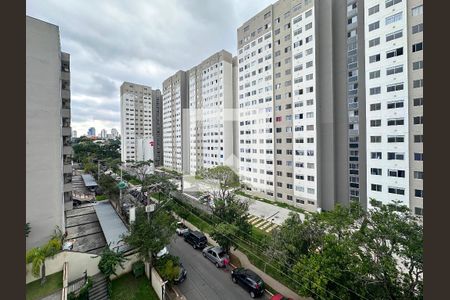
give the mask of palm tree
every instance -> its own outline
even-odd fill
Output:
[[[46,244],[42,247],[38,247],[34,248],[27,252],[26,257],[26,263],[32,263],[32,273],[35,277],[39,277],[41,274],[41,286],[45,283],[46,279],[45,268],[45,261],[47,257],[52,257],[61,250],[61,240],[57,239],[58,238],[53,238]]]

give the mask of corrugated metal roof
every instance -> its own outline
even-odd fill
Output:
[[[97,184],[93,176],[89,174],[81,174],[82,177],[85,185],[87,187],[97,186]]]
[[[108,201],[103,201],[98,203],[94,206],[101,227],[105,236],[107,244],[110,244],[110,248],[113,249],[117,247],[117,251],[123,252],[127,251],[131,249],[131,247],[123,242],[121,236],[125,234],[128,234],[128,230],[112,206]]]

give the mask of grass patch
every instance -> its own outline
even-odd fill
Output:
[[[133,276],[132,272],[131,272],[112,281],[112,287],[111,300],[157,300],[158,296],[151,286],[150,282],[145,276],[141,276],[137,278]]]
[[[155,193],[150,193],[150,197],[153,198],[157,199],[158,201],[160,200],[164,200],[166,198],[164,194],[161,192],[153,192]]]
[[[130,178],[132,179],[128,180],[129,183],[133,185],[140,185],[143,183],[139,180],[134,178]]]
[[[46,282],[41,287],[41,281],[42,280],[38,279],[26,285],[26,299],[31,300],[40,299],[53,293],[61,289],[62,289],[63,277],[62,271],[48,276]]]
[[[108,196],[106,195],[98,195],[94,198],[96,198],[96,201],[100,201],[107,200],[108,198]]]

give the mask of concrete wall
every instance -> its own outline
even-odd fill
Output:
[[[155,269],[156,268],[152,268],[151,271],[151,283],[154,290],[160,299],[162,299],[162,286],[164,281],[163,280],[159,275]]]
[[[92,276],[99,273],[98,264],[102,256],[86,253],[67,251],[61,251],[52,258],[48,258],[45,263],[46,267],[46,276],[59,272],[63,270],[64,262],[68,262],[68,281],[70,282],[78,279],[84,276],[84,271],[87,270],[87,275]],[[126,257],[127,261],[123,264],[124,268],[118,266],[116,269],[117,276],[112,275],[109,279],[115,279],[115,278],[132,271],[132,264],[139,260],[137,253]],[[41,277],[34,277],[31,272],[32,264],[26,264],[26,284],[39,279]]]
[[[59,27],[27,16],[26,21],[26,173],[25,177],[26,187],[26,222],[30,222],[31,232],[26,241],[26,248],[29,249],[43,244],[49,240],[56,226],[64,228],[63,191],[62,132],[62,125],[61,110],[62,106],[61,93],[61,60]]]

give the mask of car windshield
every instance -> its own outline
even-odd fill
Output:
[[[217,255],[221,258],[225,257],[226,256],[226,252],[223,251],[221,252]]]
[[[201,243],[202,242],[206,242],[206,236],[205,238],[204,236],[200,238]]]

